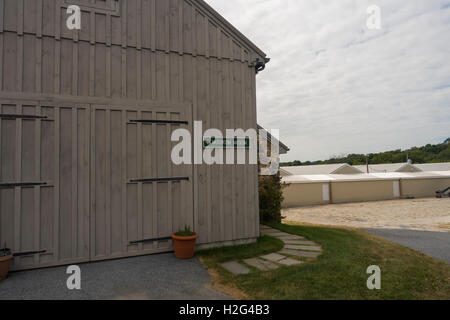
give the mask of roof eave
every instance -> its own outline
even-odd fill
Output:
[[[224,27],[228,29],[232,33],[256,53],[264,59],[265,63],[268,63],[270,60],[265,53],[250,40],[242,33],[229,22],[213,8],[203,0],[190,0],[196,2],[201,7],[206,11],[207,11],[218,20],[222,23]]]

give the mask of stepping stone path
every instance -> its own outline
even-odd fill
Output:
[[[259,258],[253,258],[249,259],[243,260],[245,261],[243,262],[258,269],[264,271],[273,270],[279,268],[279,266],[269,261],[264,260]]]
[[[266,260],[273,261],[273,262],[277,262],[286,258],[286,257],[277,253],[273,253],[266,255],[260,257]]]
[[[220,264],[221,267],[236,275],[241,275],[250,273],[251,271],[246,265],[253,267],[261,271],[268,271],[277,269],[282,266],[293,266],[302,264],[305,261],[297,260],[306,258],[313,259],[317,258],[322,253],[322,249],[319,245],[300,236],[290,234],[265,226],[260,226],[261,235],[268,235],[279,239],[284,242],[285,245],[283,249],[278,252],[265,255],[258,257],[243,260],[244,264],[240,263],[236,261],[232,261]]]
[[[222,263],[221,266],[228,271],[234,274],[248,274],[250,271],[247,267],[237,262],[233,261],[230,262]]]

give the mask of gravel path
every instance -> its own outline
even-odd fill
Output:
[[[66,284],[67,278],[66,267],[59,267],[21,272],[11,273],[8,278],[0,283],[0,300],[8,299],[45,300],[69,300],[73,299],[90,300],[103,300],[107,299],[120,300],[185,300],[196,300],[203,299],[207,300],[230,299],[230,297],[217,292],[210,287],[211,279],[207,271],[197,259],[183,260],[176,259],[173,254],[154,255],[84,264],[79,265],[81,269],[81,290],[68,290]]]

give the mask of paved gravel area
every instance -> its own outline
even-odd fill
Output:
[[[364,230],[374,235],[382,237],[391,241],[425,253],[433,257],[450,263],[450,233],[440,232],[421,231],[411,230],[399,230],[377,229],[366,229]]]
[[[288,221],[335,226],[348,226],[358,228],[395,229],[450,232],[450,198],[440,199],[431,198],[421,199],[384,201],[326,205],[286,209],[282,213]]]
[[[206,299],[210,300],[225,299],[231,298],[212,289],[210,285],[211,279],[207,271],[197,259],[183,260],[176,259],[173,254],[154,255],[85,264],[79,265],[82,273],[81,290],[68,290],[66,284],[69,275],[65,274],[67,267],[60,267],[11,273],[8,278],[0,283],[0,299],[53,300],[71,300],[75,299],[88,300],[123,299],[140,300],[144,299],[159,300]]]

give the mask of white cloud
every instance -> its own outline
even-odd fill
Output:
[[[292,150],[283,160],[308,160],[325,159],[332,155],[350,153],[367,153],[439,142],[450,135],[450,0],[310,0],[306,1],[292,0],[206,0],[209,4],[226,18],[272,58],[265,71],[258,75],[258,122],[267,128],[281,128],[281,138]],[[366,26],[367,15],[366,10],[370,4],[378,5],[382,12],[382,30],[368,30]]]

